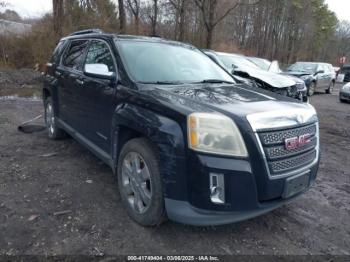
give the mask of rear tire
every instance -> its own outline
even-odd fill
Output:
[[[51,97],[47,97],[44,103],[45,109],[45,123],[48,131],[48,135],[50,139],[56,140],[61,139],[66,137],[66,133],[61,129],[57,126],[57,120],[55,114],[55,112]]]
[[[118,175],[118,186],[122,202],[129,216],[138,223],[143,226],[153,226],[160,225],[166,218],[161,175],[159,169],[159,162],[156,150],[152,144],[146,139],[142,138],[139,138],[128,141],[123,147],[119,156],[117,173]]]
[[[313,81],[310,85],[310,87],[308,89],[308,96],[310,96],[310,97],[314,95],[316,87],[316,83],[314,82]]]

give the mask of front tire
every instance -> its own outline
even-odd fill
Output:
[[[326,94],[332,94],[332,93],[334,89],[335,83],[333,80],[330,84],[329,88],[326,90]]]
[[[132,139],[124,145],[121,151],[118,162],[118,186],[122,202],[129,216],[138,223],[144,226],[155,226],[160,224],[166,219],[161,176],[159,169],[159,163],[156,150],[150,142],[144,138]]]
[[[57,124],[54,107],[52,101],[53,100],[49,97],[45,100],[44,104],[45,108],[45,121],[46,127],[48,131],[48,135],[50,139],[56,140],[61,139],[66,137],[66,133],[61,129],[57,126]]]
[[[308,96],[310,96],[310,97],[314,95],[316,88],[316,84],[317,83],[313,82],[309,85],[311,86],[308,88]]]

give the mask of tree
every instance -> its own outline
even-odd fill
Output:
[[[207,32],[206,44],[206,48],[211,48],[212,44],[214,30],[219,23],[223,20],[236,8],[241,5],[255,5],[261,1],[259,0],[251,3],[249,0],[245,3],[237,1],[225,1],[226,7],[224,9],[223,5],[220,6],[220,10],[225,10],[223,13],[219,14],[218,9],[218,0],[194,0],[197,6],[201,12],[205,28]],[[221,5],[224,2],[224,1],[221,1]]]
[[[169,2],[176,11],[176,21],[179,33],[177,37],[177,40],[180,41],[184,41],[185,31],[185,21],[186,9],[188,1],[189,0],[169,0]]]
[[[63,0],[53,0],[52,5],[53,3],[53,24],[56,41],[57,40],[61,38],[63,33],[62,29],[63,19]]]
[[[159,9],[159,0],[152,0],[152,10],[148,15],[151,22],[151,33],[154,37],[155,36],[157,35],[157,25]]]
[[[125,11],[124,4],[124,0],[118,0],[119,17],[119,27],[120,33],[125,33],[126,29],[125,27],[126,23]]]
[[[140,15],[140,0],[127,0],[127,3],[130,10],[134,18],[135,28],[135,33],[138,34],[139,34]]]

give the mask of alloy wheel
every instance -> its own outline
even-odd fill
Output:
[[[149,207],[151,203],[152,194],[151,177],[149,169],[146,163],[140,154],[135,152],[130,152],[124,157],[122,164],[122,185],[128,202],[131,208],[137,213],[142,214],[146,212]]]
[[[52,103],[47,103],[45,113],[45,119],[47,128],[50,135],[52,135],[54,134],[55,126],[55,119],[52,105],[50,104]]]
[[[316,85],[314,82],[312,83],[311,84],[308,91],[308,95],[310,96],[314,95],[316,86]]]

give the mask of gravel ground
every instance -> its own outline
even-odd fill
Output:
[[[132,221],[123,209],[117,189],[116,180],[110,169],[74,140],[52,141],[48,139],[45,132],[30,134],[24,134],[17,131],[17,126],[22,122],[43,113],[42,101],[33,99],[0,99],[0,254],[15,255],[19,254],[42,255],[75,255],[80,254],[91,255],[170,254],[214,254],[219,255],[242,254],[276,254],[280,255],[295,254],[350,254],[350,163],[349,159],[350,141],[350,104],[340,104],[336,91],[334,95],[317,94],[310,101],[318,110],[320,118],[322,157],[318,178],[315,185],[305,194],[294,202],[265,215],[246,221],[230,225],[214,227],[194,227],[168,222],[157,228],[143,228]]]

